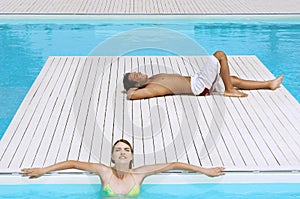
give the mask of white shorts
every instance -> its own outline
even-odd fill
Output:
[[[199,73],[197,73],[191,76],[191,89],[195,96],[196,95],[200,95],[205,89],[209,89],[209,94],[223,94],[225,90],[225,88],[224,84],[220,75],[220,64],[216,57],[214,56],[210,56],[207,61],[205,65],[200,69]]]

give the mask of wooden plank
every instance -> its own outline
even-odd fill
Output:
[[[125,2],[127,3],[122,5],[122,9],[120,13],[128,13],[126,14],[134,13],[135,11],[135,2],[134,0],[130,0]]]
[[[87,9],[86,13],[89,13],[94,14],[96,12],[96,8],[99,1],[93,0],[94,1],[90,1],[88,6]]]
[[[102,154],[106,152],[105,146],[106,147],[110,147],[108,143],[107,144],[108,141],[105,136],[106,136],[105,133],[106,117],[108,105],[109,84],[109,80],[111,75],[111,69],[110,71],[111,65],[111,58],[106,56],[105,61],[105,66],[104,64],[105,69],[103,71],[103,79],[101,85],[101,89],[99,94],[99,98],[97,114],[96,120],[97,122],[95,127],[97,127],[94,132],[97,136],[98,139],[94,139],[93,142],[94,149],[92,149],[94,155],[98,162],[102,162]],[[105,162],[105,164],[111,164],[106,162]],[[106,159],[107,161],[107,156]]]
[[[248,166],[254,167],[256,164],[257,166],[257,161],[259,161],[263,160],[262,155],[261,157],[258,148],[253,142],[251,138],[252,137],[247,136],[248,134],[243,135],[239,134],[244,131],[247,131],[247,129],[243,124],[242,120],[239,116],[230,98],[225,98],[219,101],[217,96],[214,98],[217,99],[216,105],[219,107],[221,106],[223,111],[224,107],[226,107],[228,113],[230,113],[231,117],[227,117],[226,119],[227,127],[231,127],[230,130],[231,135],[235,141],[235,142],[240,144],[239,145],[238,150],[242,157],[244,162]],[[196,62],[196,63],[193,64],[192,68],[197,68],[198,65],[206,63],[204,59],[203,61],[196,57],[192,58],[194,59],[198,59],[199,63],[195,61],[190,61],[190,63]],[[261,158],[260,159],[256,161],[253,156],[257,156]],[[242,167],[242,162],[241,162],[236,166]],[[254,154],[250,152],[252,151],[250,150],[254,150]],[[213,158],[217,155],[212,155]],[[206,122],[201,122],[201,124],[202,124]],[[205,115],[203,118],[205,119]]]
[[[152,164],[155,162],[154,140],[153,142],[154,135],[153,128],[151,121],[150,104],[149,104],[150,99],[146,99],[148,100],[143,100],[141,107],[143,126],[143,141],[145,157],[145,165]],[[145,57],[144,62],[144,66],[142,72],[149,75],[152,71],[151,60],[150,62],[150,57]]]
[[[194,118],[192,112],[197,109],[192,109],[192,103],[196,103],[196,99],[188,96],[182,96],[181,101],[184,112],[184,117],[186,118],[186,122],[182,122],[184,125],[183,129],[185,129],[189,131],[185,132],[184,137],[186,141],[187,152],[189,156],[190,163],[196,165],[200,165],[199,160],[200,162],[199,156],[196,149],[195,148],[196,144],[194,141],[194,136],[197,132],[197,125],[196,118]],[[188,75],[187,65],[185,65],[182,58],[180,56],[173,60],[177,62],[173,64],[177,65],[178,69],[181,73],[182,74],[186,76]]]
[[[220,96],[215,96],[214,98],[216,101],[216,105],[220,111],[218,112],[226,112],[227,117],[223,119],[228,129],[227,131],[227,136],[224,137],[232,137],[233,142],[230,144],[234,144],[233,146],[239,148],[237,149],[230,150],[230,153],[235,150],[235,156],[239,159],[237,165],[239,167],[243,167],[245,163],[248,166],[254,167],[256,165],[256,161],[254,160],[253,155],[250,150],[248,145],[252,140],[248,136],[246,140],[250,140],[246,142],[240,134],[240,129],[245,129],[242,125],[244,124],[235,120],[239,119],[239,117],[234,108],[232,102],[230,98],[224,98]],[[257,149],[256,145],[251,144],[251,149]],[[242,161],[239,157],[239,153],[241,157],[242,155]],[[230,130],[230,134],[228,134],[228,133],[229,128]],[[229,118],[228,114],[232,115]],[[229,143],[226,145],[230,147]]]
[[[132,145],[134,144],[133,129],[133,109],[133,105],[132,101],[128,100],[126,95],[124,92],[124,100],[123,104],[124,104],[123,118],[124,122],[123,133],[123,138],[129,141]],[[132,67],[133,63],[132,62],[132,58],[128,57],[126,57],[125,60],[125,67],[124,74],[132,71]]]
[[[19,2],[17,6],[12,8],[14,13],[15,11],[16,13],[21,12],[21,13],[23,12],[27,12],[30,7],[31,3],[32,2],[28,2],[20,1]]]
[[[106,132],[112,134],[111,147],[114,142],[122,138],[122,132],[123,126],[122,121],[123,123],[123,118],[121,114],[120,114],[123,110],[124,95],[122,95],[123,88],[122,81],[123,73],[118,73],[114,72],[114,74],[112,77],[113,79],[109,80],[113,83],[111,88],[113,92],[112,93],[113,96],[109,98],[111,99],[115,99],[111,101],[113,102],[112,106],[115,108],[111,109],[111,111],[113,114],[112,121],[113,119],[113,128],[112,132]],[[114,57],[112,60],[113,68],[112,66],[112,71],[119,71],[120,69],[124,70],[124,65],[120,66],[120,57]]]
[[[277,147],[275,143],[276,141],[281,142],[279,138],[279,137],[274,138],[274,134],[275,136],[277,131],[272,125],[271,126],[272,122],[268,117],[264,117],[266,112],[268,112],[268,107],[264,106],[263,102],[257,103],[257,98],[254,97],[255,93],[262,92],[264,91],[262,91],[254,90],[250,92],[250,96],[248,97],[247,98],[247,102],[243,104],[247,109],[254,122],[261,133],[262,137],[264,137],[268,146],[272,148],[272,152],[277,154],[276,156],[278,160],[279,161],[286,164],[286,159],[283,155],[281,150]],[[250,70],[245,73],[245,71],[243,74],[243,70],[248,70],[249,66],[244,65],[244,63],[237,61],[240,59],[238,58],[234,58],[236,64],[235,71],[237,72],[238,76],[248,76],[248,78],[252,79]],[[252,112],[250,111],[256,111],[254,112],[250,113]],[[259,117],[254,117],[257,115]],[[260,122],[263,121],[265,122]],[[267,126],[265,125],[268,124]]]
[[[14,12],[16,8],[21,7],[19,6],[23,0],[16,0],[14,1],[8,1],[2,2],[1,6],[0,7],[2,12],[5,13]],[[4,5],[2,4],[5,3]]]
[[[156,98],[156,105],[158,113],[159,123],[161,131],[162,140],[163,144],[159,144],[164,147],[164,151],[161,150],[161,155],[159,154],[156,156],[163,156],[163,151],[165,154],[165,160],[163,161],[171,162],[176,161],[178,160],[178,156],[174,141],[173,130],[171,126],[171,122],[176,122],[172,116],[173,113],[168,110],[175,111],[171,109],[170,110],[168,106],[172,104],[173,102],[171,98],[169,97],[162,97],[160,98]],[[164,57],[158,57],[157,62],[157,67],[153,67],[153,74],[164,73],[166,73],[168,69],[165,62]]]
[[[229,113],[225,107],[226,107],[226,105],[222,105],[223,100],[224,102],[224,97],[222,96],[214,96],[213,98],[217,107],[218,111],[214,112],[217,119],[215,120],[220,121],[224,121],[222,122],[221,122],[221,127],[219,124],[218,128],[222,131],[222,135],[224,135],[224,140],[226,144],[227,147],[229,148],[230,154],[232,157],[233,161],[235,165],[242,165],[244,162],[242,157],[238,149],[237,150],[237,145],[234,139],[234,137],[228,132],[233,129],[232,128],[229,130],[227,123],[228,120],[232,118],[229,117]],[[195,72],[194,71],[192,66],[191,69],[189,71],[189,75],[191,75]],[[186,60],[185,65],[187,65],[187,61]],[[194,110],[198,110],[196,109],[191,109]],[[223,123],[226,125],[222,125]],[[181,64],[178,65],[182,65],[182,62]],[[191,121],[191,119],[188,120]]]
[[[178,161],[182,162],[189,162],[189,160],[187,152],[187,143],[185,143],[184,137],[183,133],[186,128],[187,127],[182,125],[186,125],[186,118],[184,114],[184,111],[182,107],[182,103],[181,100],[182,96],[176,96],[172,97],[173,101],[172,106],[169,110],[174,109],[176,113],[170,114],[171,120],[177,120],[176,125],[177,127],[172,129],[172,131],[173,135],[178,158]],[[165,58],[165,63],[173,68],[177,68],[176,63],[173,59],[167,58]]]
[[[116,84],[117,84],[115,91],[115,116],[114,122],[113,137],[113,142],[115,142],[115,141],[123,138],[123,132],[124,126],[123,119],[124,115],[119,113],[124,113],[124,103],[126,103],[126,97],[123,92],[124,92],[123,83],[122,83],[125,66],[125,62],[124,58],[120,57],[115,61],[117,65],[118,63],[117,80]]]
[[[69,89],[70,83],[72,81],[73,77],[72,73],[75,71],[73,66],[74,62],[74,57],[68,57],[63,63],[61,59],[62,65],[61,64],[62,71],[53,92],[50,97],[51,99],[47,105],[46,109],[43,114],[51,114],[49,120],[46,120],[47,124],[40,122],[36,130],[35,129],[35,134],[31,141],[22,161],[22,167],[33,167],[33,161],[37,162],[37,160],[41,160],[38,166],[43,166],[45,159],[46,153],[51,142],[56,128],[60,118],[65,99]]]
[[[91,150],[90,154],[89,161],[96,162],[100,162],[102,144],[103,142],[104,131],[103,133],[104,118],[107,94],[107,90],[108,78],[109,74],[107,70],[108,66],[108,62],[106,58],[101,56],[99,61],[98,66],[100,70],[98,75],[99,77],[94,92],[96,96],[95,97],[95,112],[96,110],[95,120],[93,126],[93,136]]]
[[[87,76],[89,73],[90,65],[86,65],[86,58],[81,60],[82,64],[80,69],[79,70],[78,76],[75,77],[75,82],[78,83],[78,84],[75,89],[74,97],[72,102],[72,106],[69,114],[67,123],[65,124],[66,126],[64,129],[64,134],[61,140],[61,141],[58,153],[56,157],[56,162],[64,161],[67,160],[69,155],[71,146],[73,142],[77,142],[77,144],[81,144],[78,141],[77,137],[78,133],[80,133],[77,128],[76,125],[78,119],[78,115],[80,111],[80,103],[83,96],[84,90],[86,84]]]
[[[90,157],[93,139],[94,133],[94,127],[96,116],[96,111],[95,105],[97,102],[98,92],[94,92],[98,89],[97,84],[100,82],[102,66],[100,65],[99,64],[99,57],[91,57],[91,71],[90,73],[87,87],[86,87],[83,101],[87,100],[85,106],[83,106],[83,109],[86,109],[86,117],[82,117],[82,119],[84,119],[83,123],[82,134],[82,138],[80,146],[74,146],[73,149],[75,151],[74,156],[78,155],[78,160],[83,161],[89,161]],[[80,132],[81,134],[81,130],[80,128]]]
[[[56,159],[63,133],[71,107],[71,103],[72,101],[71,96],[74,96],[74,93],[71,92],[75,90],[74,80],[73,82],[75,76],[78,71],[78,66],[80,59],[79,57],[69,58],[66,64],[68,64],[68,61],[72,61],[71,64],[69,72],[68,70],[68,75],[62,88],[62,91],[66,91],[60,94],[53,112],[53,116],[45,133],[45,135],[33,159],[28,159],[28,162],[31,162],[31,166],[39,167],[55,163],[55,159]]]
[[[192,112],[196,121],[197,128],[198,128],[198,132],[193,135],[194,144],[197,151],[200,163],[200,165],[208,167],[212,165],[211,155],[215,156],[215,155],[208,153],[207,147],[205,142],[203,141],[206,134],[207,135],[209,130],[205,129],[204,131],[203,127],[206,123],[204,120],[204,115],[202,111],[201,106],[199,106],[199,101],[198,97],[190,101],[193,110]],[[183,60],[185,66],[187,70],[187,75],[190,76],[194,74],[194,68],[198,68],[198,64],[194,59],[190,58],[186,58]]]
[[[98,1],[96,8],[96,11],[94,12],[99,13],[103,13],[104,1]]]
[[[17,148],[15,149],[15,153],[11,159],[9,167],[16,168],[21,167],[22,161],[30,145],[35,140],[37,145],[40,141],[33,139],[40,136],[47,126],[48,121],[51,114],[52,110],[55,100],[55,96],[59,94],[54,92],[60,90],[60,85],[58,85],[58,89],[55,88],[58,82],[60,75],[62,72],[63,67],[62,67],[65,63],[67,59],[58,59],[58,63],[54,62],[55,66],[55,70],[49,82],[45,88],[44,92],[41,98],[37,104],[35,104],[36,108],[30,121],[29,121]]]
[[[264,131],[265,131],[262,124],[261,125],[261,121],[258,121],[256,117],[251,114],[254,114],[249,105],[248,98],[252,98],[251,93],[249,94],[251,95],[246,98],[237,100],[233,100],[234,105],[236,109],[240,112],[240,116],[244,119],[246,125],[249,130],[249,132],[255,141],[261,152],[263,154],[266,161],[268,165],[279,165],[277,160],[276,157],[268,144],[266,139],[263,134],[260,128]],[[262,165],[264,161],[257,163]],[[231,64],[232,60],[230,58],[229,63]],[[237,103],[237,101],[239,101],[242,103]]]
[[[205,99],[202,103],[202,105],[203,111],[205,115],[206,121],[209,126],[210,132],[209,130],[210,136],[208,139],[206,144],[210,149],[208,150],[212,150],[216,149],[218,153],[219,157],[222,162],[222,165],[227,166],[232,166],[235,164],[234,163],[231,156],[229,152],[220,128],[223,124],[223,121],[217,120],[221,118],[215,116],[217,115],[215,114],[221,114],[217,108],[212,95],[207,97],[205,97]],[[206,63],[206,59],[200,59],[199,61],[198,59],[199,66],[201,62],[201,66],[202,65]],[[197,73],[197,70],[193,72]]]
[[[111,12],[116,13],[120,13],[122,5],[126,4],[127,3],[122,0],[118,1],[120,2],[114,2],[113,9],[112,7]]]
[[[78,9],[78,13],[87,13],[89,5],[88,3],[91,1],[82,1],[82,3],[79,10]]]
[[[49,13],[53,11],[51,10],[56,9],[53,7],[58,5],[59,4],[50,1],[46,1],[44,2],[38,6],[37,13],[43,13],[41,12]],[[29,12],[33,12],[33,10],[28,10],[30,11],[26,11]]]
[[[114,1],[108,1],[108,13],[116,13],[115,6],[118,2]]]
[[[85,62],[84,68],[87,68],[87,74],[82,81],[83,82],[82,87],[79,88],[83,89],[78,91],[83,94],[81,95],[83,96],[79,95],[79,99],[75,101],[74,106],[77,110],[77,106],[79,106],[79,110],[78,114],[76,118],[76,122],[74,130],[73,136],[68,155],[68,159],[79,160],[79,152],[83,146],[84,149],[86,143],[83,142],[84,138],[86,132],[85,131],[89,109],[90,104],[91,100],[92,91],[94,84],[95,76],[97,67],[93,67],[93,61],[92,57],[87,57],[86,64]]]
[[[163,99],[158,98],[158,102],[159,106],[158,105],[161,124],[163,130],[165,151],[166,151],[167,161],[179,161],[181,154],[184,150],[182,146],[183,146],[183,143],[179,136],[179,131],[178,133],[179,129],[180,131],[178,118],[176,116],[176,111],[174,105],[174,98],[168,96]],[[169,57],[161,57],[159,64],[160,67],[157,69],[162,73],[172,73],[171,66],[171,64],[168,58]],[[185,155],[183,159],[187,160]]]
[[[40,12],[41,2],[35,1],[37,2],[31,1],[33,2],[28,2],[27,8],[25,10],[24,8],[26,8],[22,6],[24,10],[26,12],[31,12],[29,11],[34,10],[34,12]]]
[[[132,102],[132,112],[133,132],[133,140],[135,151],[135,158],[134,156],[135,162],[135,166],[140,166],[145,165],[144,149],[142,137],[143,130],[142,129],[142,121],[141,108],[141,104],[143,100],[136,100]],[[133,66],[137,66],[139,68],[132,68],[132,71],[142,71],[143,66],[144,62],[138,57],[133,57],[132,60],[132,64]]]
[[[151,2],[151,8],[150,9],[152,13],[158,13],[158,10],[157,5],[155,1],[156,0],[152,0],[148,2]]]
[[[108,81],[107,100],[105,109],[104,126],[103,132],[104,134],[102,143],[101,158],[100,158],[102,163],[108,165],[110,165],[111,161],[111,153],[107,151],[107,149],[111,149],[112,145],[112,139],[114,115],[114,108],[115,110],[114,101],[110,99],[114,99],[116,84],[116,75],[115,71],[117,71],[117,63],[116,65],[115,60],[113,57],[109,57],[109,59],[107,63],[107,71],[105,75],[106,76],[108,76],[107,82]]]
[[[151,118],[151,123],[153,135],[153,146],[155,154],[155,163],[166,163],[167,159],[166,158],[166,154],[165,147],[163,139],[164,135],[163,128],[161,125],[161,121],[159,112],[160,106],[165,100],[164,98],[151,98],[153,99],[149,99],[149,107]],[[151,63],[151,69],[148,74],[152,76],[159,73],[159,66],[158,61],[156,57],[150,57]]]
[[[108,12],[110,8],[109,7],[110,1],[106,0],[104,0],[104,5],[102,11],[104,13],[110,13]]]

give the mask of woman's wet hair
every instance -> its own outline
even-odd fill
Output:
[[[123,81],[123,85],[126,91],[127,91],[131,88],[135,88],[136,82],[134,81],[129,80],[128,78],[131,73],[126,73],[125,75],[124,73]]]
[[[133,152],[133,148],[130,143],[131,142],[126,141],[128,140],[122,139],[120,139],[116,141],[112,147],[112,149],[111,153],[113,153],[116,145],[120,142],[124,143],[129,146],[130,149],[132,154],[135,152]],[[133,163],[133,161],[131,161],[129,167],[131,170]],[[113,159],[111,159],[112,163],[115,163]]]

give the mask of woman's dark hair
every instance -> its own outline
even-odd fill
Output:
[[[133,147],[131,145],[127,140],[124,139],[120,139],[116,141],[112,147],[112,149],[111,153],[113,153],[116,145],[120,142],[124,143],[129,146],[132,154],[135,153],[133,151]],[[131,170],[133,163],[133,161],[131,161],[129,166]],[[114,160],[110,160],[114,163],[115,163]]]
[[[123,85],[126,91],[127,91],[131,88],[135,88],[136,86],[135,87],[136,82],[134,81],[129,80],[128,77],[130,74],[131,73],[126,73],[125,75],[124,73],[123,81]]]

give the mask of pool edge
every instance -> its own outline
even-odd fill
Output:
[[[164,173],[151,176],[145,179],[144,184],[187,184],[228,183],[300,183],[300,172],[263,172],[265,173],[257,172],[230,172],[223,176],[217,177],[210,177],[194,173]],[[17,174],[13,175],[5,175],[1,174],[0,181],[0,185],[32,184],[101,184],[100,180],[98,176],[90,173],[83,172],[76,174],[59,173],[48,175],[46,175],[36,179],[29,179]]]
[[[175,14],[169,15],[153,15],[139,14],[129,15],[123,14],[113,15],[105,14],[101,15],[81,14],[71,15],[73,14],[10,14],[0,13],[0,20],[60,20],[214,20],[218,19],[227,20],[229,19],[234,20],[285,20],[289,19],[300,20],[300,13],[290,14],[199,14],[173,15]]]

